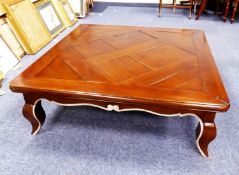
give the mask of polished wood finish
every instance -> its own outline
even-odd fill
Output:
[[[231,19],[231,23],[235,22],[234,21],[237,10],[238,6],[239,0],[235,0],[234,2],[235,2],[233,11]]]
[[[199,127],[197,130],[197,144],[199,149],[203,156],[208,156],[207,148],[209,144],[216,136],[216,129],[214,121],[215,112],[223,112],[228,110],[229,106],[229,101],[218,72],[204,34],[202,31],[197,30],[154,28],[96,25],[81,25],[61,41],[10,83],[11,90],[15,92],[23,93],[25,100],[23,111],[24,116],[29,120],[32,125],[32,133],[36,134],[44,122],[45,118],[45,114],[40,103],[40,99],[45,99],[65,105],[88,105],[98,107],[110,111],[115,111],[119,112],[135,110],[144,111],[156,114],[162,114],[168,116],[176,116],[180,115],[182,117],[190,115],[196,117],[199,122]]]
[[[31,123],[32,127],[32,134],[38,133],[37,132],[44,123],[46,115],[45,114],[44,110],[41,105],[41,101],[37,101],[33,103],[29,103],[28,105],[28,100],[32,98],[30,97],[26,98],[26,96],[25,95],[25,100],[26,102],[23,108],[23,114],[26,119]]]
[[[229,10],[230,2],[230,0],[226,0],[226,4],[224,16],[223,18],[224,22],[226,22]]]
[[[215,115],[215,113],[211,113],[213,112],[209,113],[205,113],[201,115],[200,116],[203,122],[203,128],[202,135],[199,141],[199,145],[201,145],[201,148],[205,155],[208,156],[208,145],[211,141],[215,139],[216,135],[216,126],[214,121]],[[199,123],[196,130],[196,138],[198,138],[199,137],[201,132],[201,127]]]
[[[234,21],[238,6],[239,0],[235,0],[234,2],[234,6],[231,18],[230,20],[232,24]],[[224,20],[224,22],[226,22],[229,10],[230,4],[230,0],[227,0],[226,3],[225,13],[223,18]]]
[[[207,2],[207,0],[202,0],[201,3],[201,4],[197,13],[195,20],[198,20],[203,12],[206,6]]]

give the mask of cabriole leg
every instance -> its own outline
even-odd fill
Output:
[[[206,113],[203,115],[199,116],[199,117],[201,120],[198,125],[196,131],[196,133],[197,145],[200,152],[203,156],[208,157],[208,146],[210,143],[210,142],[214,140],[216,136],[216,126],[214,122],[215,114],[216,113]]]
[[[41,102],[40,100],[33,104],[29,104],[26,102],[23,108],[23,116],[31,123],[32,127],[32,135],[36,135],[39,131],[45,120],[45,118],[46,116],[41,104]]]

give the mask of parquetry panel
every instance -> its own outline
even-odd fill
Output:
[[[172,31],[174,32],[151,30],[146,30],[132,29],[128,31],[120,29],[112,31],[100,28],[99,29],[87,30],[76,40],[69,45],[64,53],[54,59],[47,67],[37,74],[37,76],[43,78],[47,76],[47,78],[88,81],[88,82],[109,83],[127,85],[133,85],[141,87],[156,88],[180,89],[181,88],[192,90],[203,90],[203,80],[200,75],[199,66],[195,52],[194,44],[192,38],[192,31],[187,38],[183,31]],[[57,67],[66,70],[67,73],[61,74],[61,71],[57,71]],[[166,35],[167,41],[163,40]],[[84,41],[80,39],[84,37]]]
[[[229,101],[218,72],[211,53],[205,36],[203,32],[198,30],[188,30],[138,27],[94,25],[81,25],[57,44],[19,76],[11,84],[11,89],[18,91],[50,92],[54,94],[62,94],[68,96],[74,96],[78,98],[102,100],[102,96],[111,102],[115,98],[125,101],[149,102],[155,104],[168,104],[186,107],[190,106],[196,109],[217,110],[222,111],[227,109]]]

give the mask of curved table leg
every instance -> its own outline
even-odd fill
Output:
[[[198,20],[201,15],[203,12],[203,11],[205,8],[207,1],[208,0],[202,0],[200,7],[197,13],[197,15],[195,19],[196,20]]]
[[[210,143],[210,142],[214,140],[216,136],[216,126],[214,122],[215,114],[216,113],[206,113],[205,115],[201,116],[199,116],[201,120],[198,125],[196,130],[196,134],[197,144],[199,150],[203,156],[208,157],[208,146]]]
[[[162,14],[162,0],[160,0],[159,3],[159,16],[163,15]]]
[[[223,18],[224,22],[226,22],[228,14],[230,2],[230,0],[227,0],[226,4],[225,13]]]
[[[239,0],[236,0],[235,3],[234,10],[233,8],[233,13],[231,19],[231,23],[233,23],[235,18],[235,16],[237,9],[239,1]]]
[[[59,98],[53,99],[53,97],[48,98],[43,98],[52,101],[57,101],[58,104],[67,105],[72,104],[72,106],[91,106],[110,111],[122,112],[127,111],[141,111],[150,113],[161,116],[173,117],[179,116],[181,117],[192,116],[196,117],[199,122],[198,126],[196,130],[196,143],[200,152],[204,157],[208,157],[208,146],[210,142],[214,140],[216,136],[216,126],[214,122],[215,112],[200,112],[195,113],[187,110],[182,113],[181,110],[175,110],[170,109],[170,111],[167,109],[161,109],[159,110],[158,106],[154,106],[146,107],[146,109],[144,105],[138,105],[120,104],[120,106],[116,105],[112,105],[107,102],[99,101],[92,101],[76,99],[68,98],[70,99],[64,98]],[[36,135],[39,131],[45,120],[46,115],[42,107],[41,102],[39,95],[29,94],[24,94],[25,104],[23,108],[23,114],[26,119],[31,123],[32,127],[32,135]]]
[[[39,131],[45,120],[45,118],[46,116],[41,104],[41,101],[39,101],[34,104],[27,104],[26,102],[23,108],[23,114],[26,119],[31,123],[32,127],[32,135],[36,135]]]

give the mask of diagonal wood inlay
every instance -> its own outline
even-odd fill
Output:
[[[137,28],[128,30],[119,28],[120,29],[113,30],[101,28],[88,29],[84,31],[79,40],[75,40],[67,47],[66,52],[53,60],[52,63],[42,70],[37,76],[43,78],[49,74],[48,78],[74,80],[78,79],[82,81],[104,83],[109,83],[126,85],[153,88],[159,88],[180,89],[197,90],[195,91],[204,90],[203,79],[200,74],[198,59],[195,51],[195,47],[193,41],[193,31],[175,30],[169,31],[165,29],[158,30],[138,29]],[[68,72],[65,76],[55,70],[57,66],[59,66]],[[165,36],[167,39],[165,42]]]
[[[201,98],[206,100],[206,97],[218,101],[217,88],[220,93],[224,91],[212,57],[204,35],[202,31],[194,30],[169,29],[113,26],[93,25],[82,25],[65,38],[44,56],[31,66],[31,74],[27,74],[28,70],[24,74],[28,79],[30,84],[36,82],[41,85],[46,81],[52,81],[59,90],[64,90],[65,86],[60,85],[60,81],[64,85],[64,81],[73,85],[67,88],[76,91],[84,91],[87,89],[96,93],[104,94],[109,91],[113,94],[118,94],[118,89],[123,87],[122,96],[134,95],[139,98],[143,94],[151,98],[148,92],[155,91],[163,97],[163,93],[169,99],[179,98],[190,101],[194,94],[201,94]],[[227,99],[227,95],[222,95],[220,100]],[[42,68],[36,65],[42,65]],[[177,97],[171,94],[177,94]]]
[[[9,84],[12,91],[23,93],[25,104],[23,108],[23,115],[32,124],[32,134],[36,134],[44,123],[46,115],[41,105],[41,99],[46,99],[64,105],[83,105],[92,106],[111,111],[123,112],[124,111],[143,111],[159,115],[165,115],[170,117],[177,116],[194,116],[199,122],[196,132],[196,143],[200,152],[204,156],[208,156],[208,145],[216,137],[216,127],[214,121],[215,113],[219,111],[227,111],[230,105],[229,101],[218,72],[203,32],[196,30],[189,30],[135,27],[117,26],[91,25],[81,25],[56,45]]]

